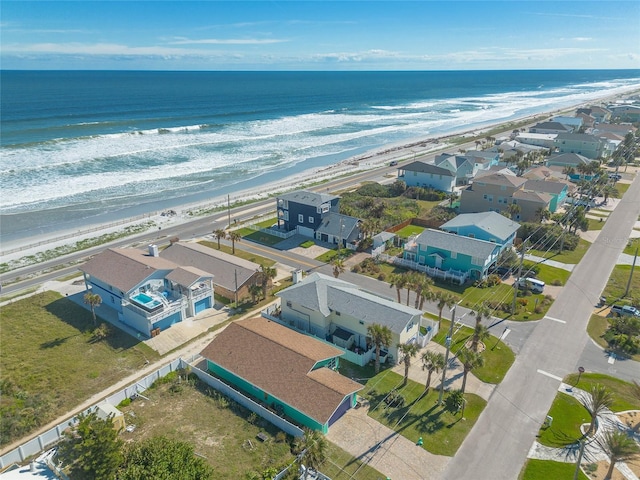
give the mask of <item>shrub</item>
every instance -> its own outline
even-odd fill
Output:
[[[524,307],[528,304],[528,299],[524,298],[519,298],[517,301],[518,304]]]
[[[561,280],[559,279],[554,279],[551,283],[551,285],[556,286],[562,286],[563,284]]]
[[[377,278],[380,281],[385,281],[386,279],[386,274],[383,272],[379,274]]]
[[[393,407],[401,408],[405,405],[405,400],[403,396],[398,392],[396,390],[392,390],[384,399],[385,402],[388,406]]]
[[[131,398],[128,398],[128,397],[124,399],[118,404],[118,408],[122,408],[130,405],[131,403]]]

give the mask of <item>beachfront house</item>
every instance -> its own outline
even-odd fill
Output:
[[[540,180],[530,179],[523,185],[523,190],[528,191],[547,194],[551,197],[548,206],[546,207],[551,213],[555,213],[566,201],[569,191],[569,185],[565,182],[549,180]]]
[[[581,107],[576,110],[576,115],[582,114],[592,116],[597,122],[604,123],[609,121],[611,117],[611,111],[604,107],[600,106],[591,106],[587,107]]]
[[[444,168],[455,174],[455,179],[456,185],[467,185],[472,178],[476,175],[478,168],[471,159],[463,155],[459,155],[444,153],[435,156],[434,161],[435,165],[439,167]]]
[[[185,242],[175,242],[160,252],[160,257],[182,266],[196,267],[200,269],[214,274],[213,282],[216,293],[230,301],[242,300],[250,295],[250,288],[254,285],[261,285],[260,265],[255,263],[197,243]]]
[[[560,123],[569,127],[570,127],[572,132],[579,132],[583,125],[583,120],[581,117],[571,116],[557,116],[550,119],[554,122]]]
[[[410,268],[420,269],[416,266],[422,266],[442,272],[451,272],[461,283],[467,280],[478,280],[486,278],[490,267],[495,264],[502,249],[500,244],[493,242],[433,229],[426,229],[416,237],[411,237],[404,246],[403,257],[406,261],[415,263],[416,265],[409,264]],[[428,270],[425,272],[432,276],[444,277],[444,275],[436,274]]]
[[[339,196],[313,192],[306,190],[297,190],[297,191],[285,193],[277,196],[276,200],[277,218],[278,228],[283,229],[288,232],[295,230],[300,234],[307,237],[314,238],[316,229],[321,222],[323,216],[330,212],[339,213]]]
[[[207,370],[237,391],[237,394],[245,396],[267,408],[276,414],[298,425],[327,433],[330,426],[356,405],[357,393],[364,386],[336,372],[342,350],[262,317],[257,317],[231,323],[217,335],[214,339],[200,354],[206,359]]]
[[[515,137],[517,141],[524,144],[536,146],[543,147],[548,150],[555,148],[555,140],[557,136],[557,133],[549,133],[521,132]]]
[[[593,135],[576,133],[566,133],[564,134],[558,134],[554,142],[555,150],[559,153],[576,153],[593,160],[597,160],[602,157],[605,147],[605,141]]]
[[[118,320],[146,337],[154,336],[176,323],[192,317],[214,306],[213,274],[192,266],[182,266],[159,256],[157,246],[150,244],[148,252],[139,249],[123,248],[110,248],[93,257],[79,268],[83,273],[86,289],[102,297],[101,308],[109,308],[114,310]]]
[[[277,293],[280,298],[280,309],[276,312],[264,312],[263,314],[291,328],[319,338],[344,351],[344,358],[353,363],[363,366],[375,358],[375,348],[368,334],[367,327],[374,324],[386,326],[392,331],[392,341],[382,352],[381,361],[398,362],[398,344],[416,342],[423,346],[437,332],[437,323],[423,317],[422,311],[370,293],[351,283],[315,272],[303,279],[294,275],[294,285]],[[421,325],[425,331],[420,331]]]
[[[332,195],[304,190],[300,190],[279,195],[276,200],[278,228],[290,232],[295,231],[299,234],[319,241],[329,243],[343,247],[355,248],[361,236],[359,219],[339,213],[339,197]]]
[[[479,213],[460,214],[440,226],[441,230],[458,235],[482,240],[494,243],[500,246],[500,253],[505,250],[511,248],[515,239],[520,224],[502,215],[495,212],[483,212]]]
[[[447,192],[452,192],[456,184],[456,174],[445,168],[437,166],[433,164],[420,161],[415,161],[398,168],[398,179],[404,181],[407,187],[419,187]]]

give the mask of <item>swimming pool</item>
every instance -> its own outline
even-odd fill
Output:
[[[130,298],[131,302],[149,312],[153,312],[158,310],[162,308],[162,302],[147,295],[143,293],[140,293]]]

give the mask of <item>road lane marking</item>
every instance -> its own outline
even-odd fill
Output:
[[[563,320],[548,316],[543,317],[545,318],[559,323],[566,324],[567,322]]]
[[[536,372],[542,374],[551,378],[560,381],[561,383],[563,379],[562,378],[547,372],[539,369]]]

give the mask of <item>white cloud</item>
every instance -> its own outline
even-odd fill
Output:
[[[193,39],[183,38],[168,42],[169,44],[176,45],[187,45],[191,44],[196,45],[262,45],[288,42],[290,40],[280,39],[249,39],[251,38],[243,39],[201,39],[197,40]]]
[[[172,55],[182,55],[200,52],[187,49],[168,47],[151,46],[147,47],[130,47],[125,45],[108,43],[89,44],[77,43],[39,43],[35,44],[14,44],[2,45],[1,49],[3,54],[27,53],[50,54],[81,55],[157,55],[161,56]]]

